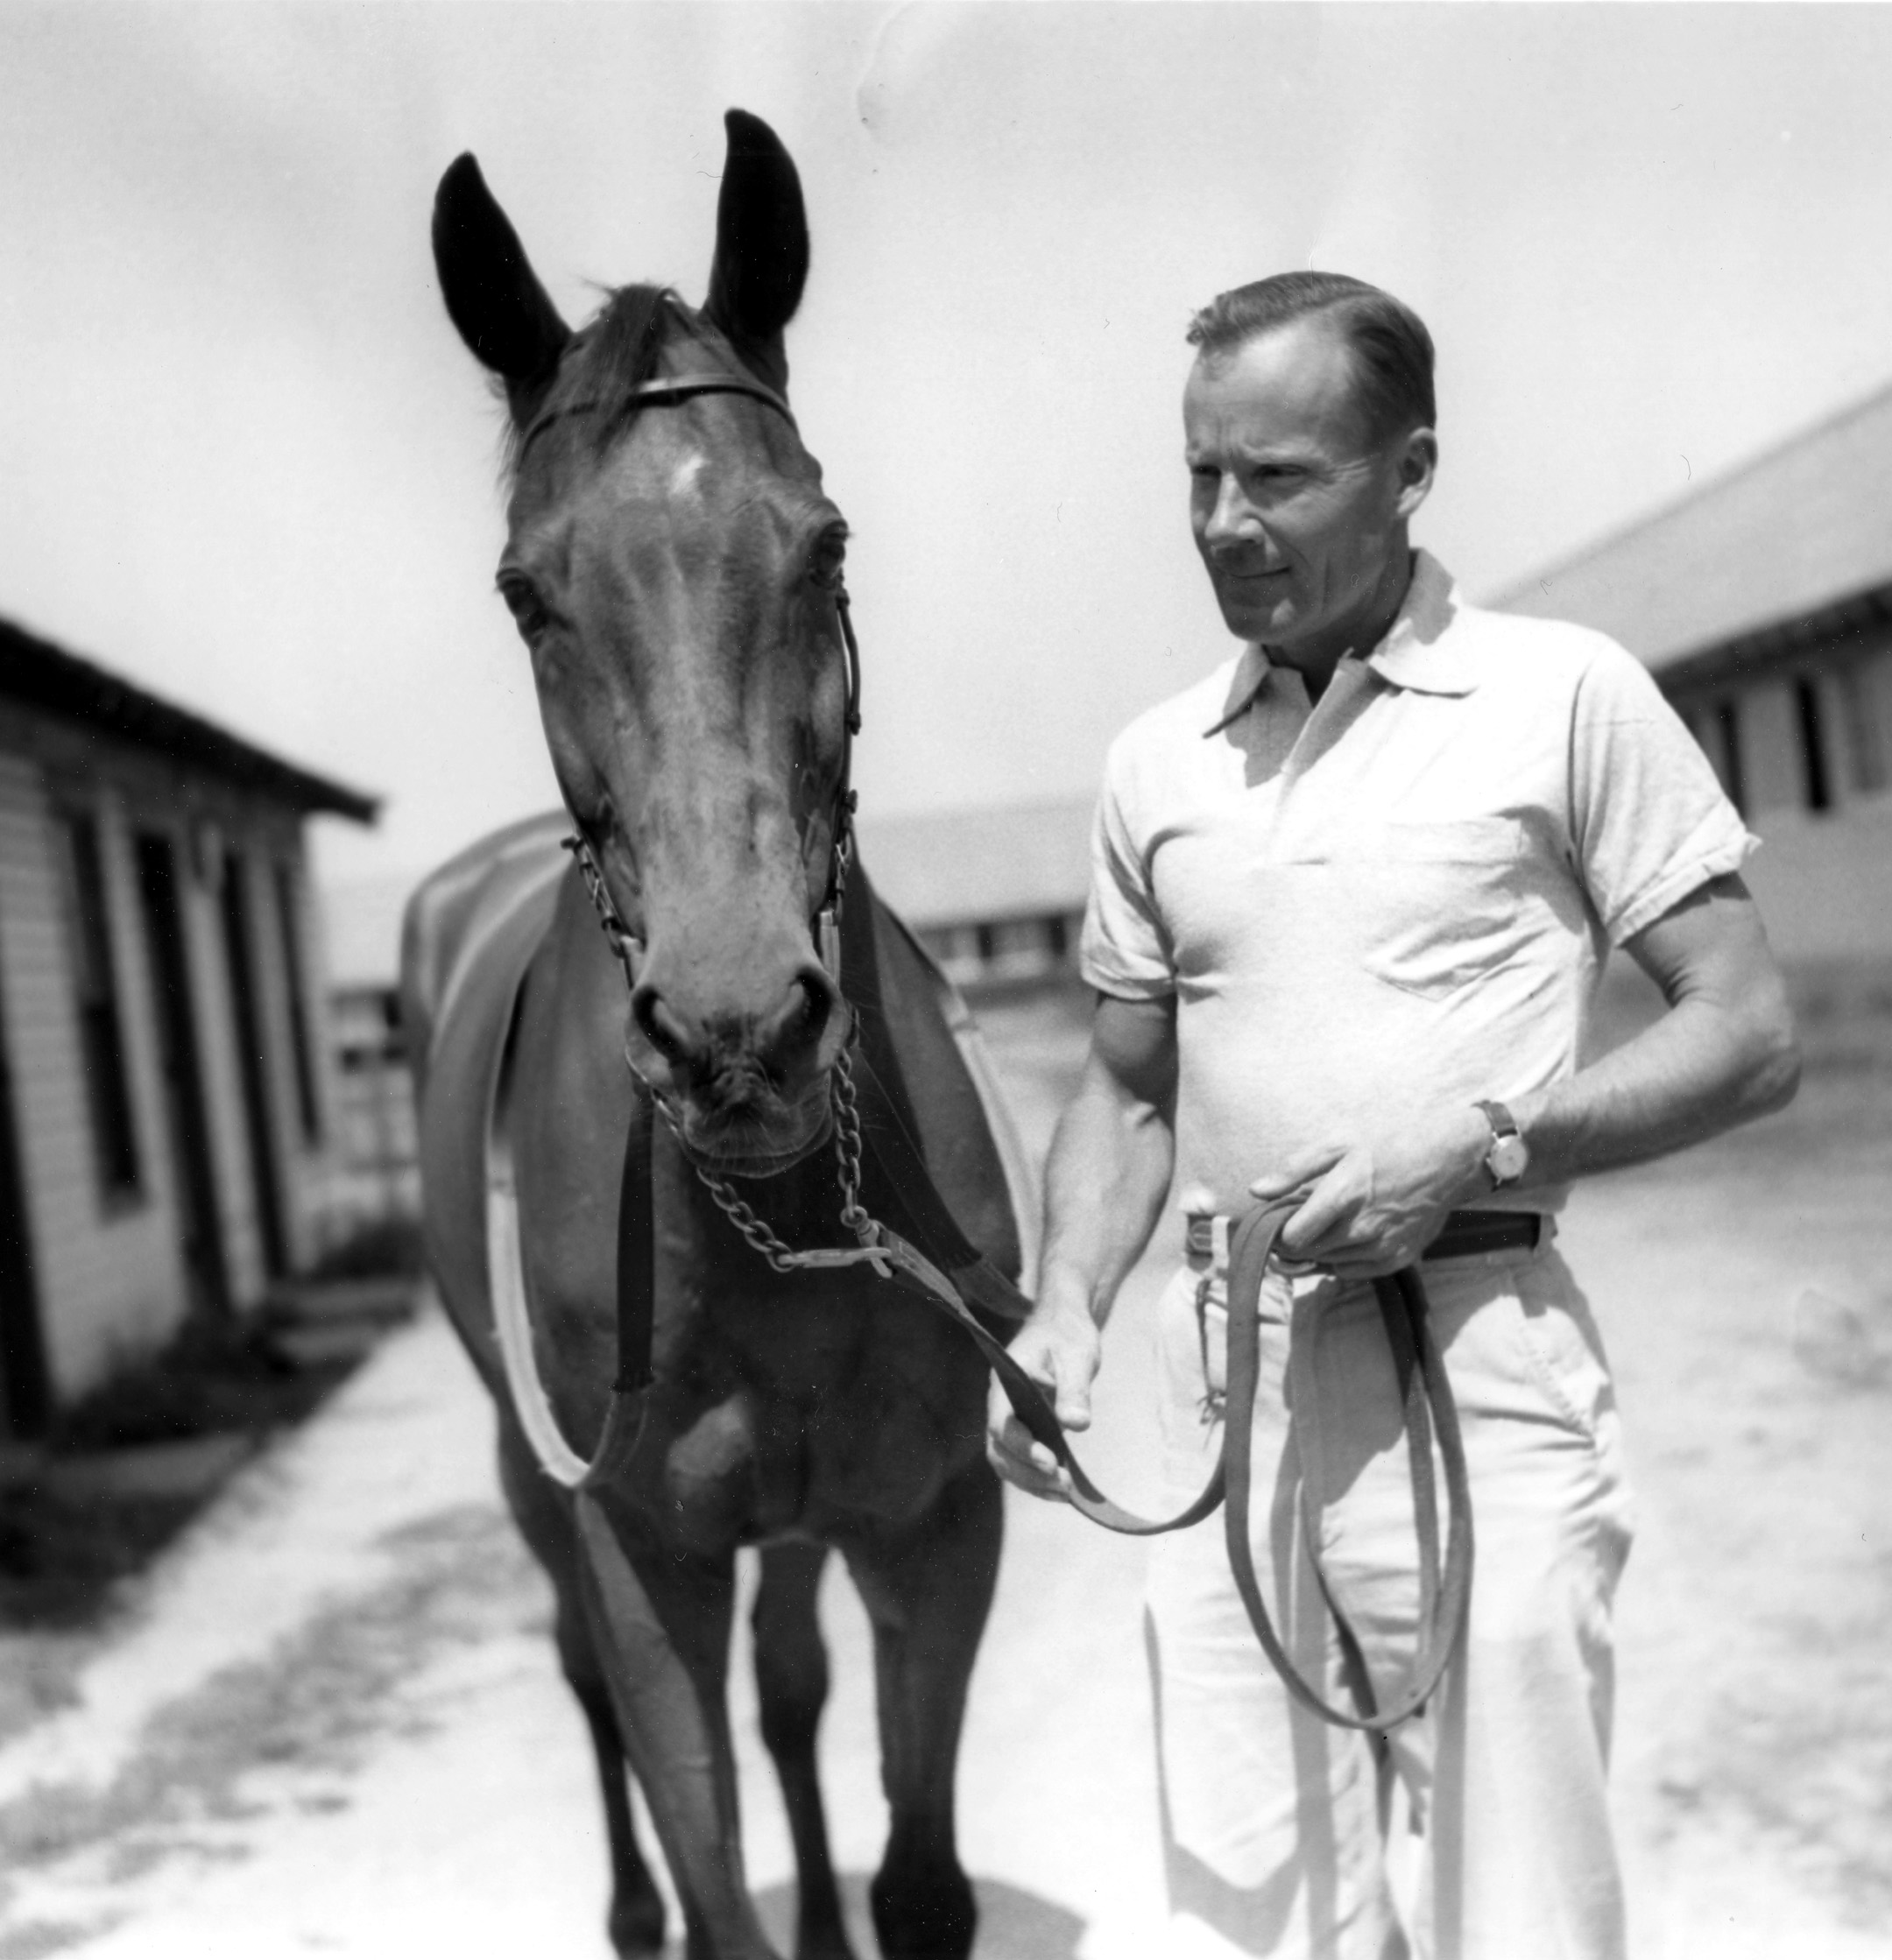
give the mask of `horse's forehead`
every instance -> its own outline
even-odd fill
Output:
[[[728,427],[719,419],[646,412],[599,458],[575,447],[544,462],[516,487],[511,516],[515,539],[551,525],[625,543],[671,539],[705,530],[724,538],[733,551],[758,534],[757,518],[777,518],[787,528],[839,517],[822,494],[820,468],[796,442],[760,451],[752,433]]]
[[[700,483],[710,460],[706,451],[693,448],[685,451],[675,462],[670,471],[666,489],[667,498],[675,501],[699,501]]]

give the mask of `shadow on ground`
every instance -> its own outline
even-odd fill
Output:
[[[1002,1880],[974,1877],[980,1916],[973,1960],[1075,1960],[1087,1923],[1067,1907]],[[766,1932],[779,1951],[793,1951],[796,1888],[791,1880],[757,1891],[753,1899]],[[844,1872],[841,1881],[847,1928],[857,1955],[865,1960],[879,1954],[868,1903],[869,1876]]]

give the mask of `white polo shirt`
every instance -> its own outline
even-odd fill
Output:
[[[1181,1071],[1176,1123],[1179,1195],[1186,1209],[1239,1210],[1251,1181],[1306,1148],[1385,1135],[1409,1111],[1521,1096],[1573,1073],[1608,945],[1620,945],[1710,878],[1738,870],[1756,848],[1698,748],[1637,660],[1588,629],[1469,608],[1436,560],[1420,551],[1404,606],[1386,638],[1363,659],[1347,656],[1311,712],[1302,678],[1254,646],[1134,722],[1112,746],[1093,833],[1092,884],[1079,960],[1085,980],[1104,993],[1136,1001],[1175,996]],[[1568,1192],[1560,1187],[1509,1198],[1516,1209],[1557,1209]]]

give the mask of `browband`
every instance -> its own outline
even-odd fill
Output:
[[[627,391],[625,400],[674,401],[704,393],[723,392],[746,394],[758,399],[786,418],[792,429],[798,426],[785,397],[765,384],[735,370],[717,370],[654,377]],[[528,427],[519,444],[520,458],[540,432],[554,421],[604,409],[607,402],[596,398],[568,404],[540,414]]]

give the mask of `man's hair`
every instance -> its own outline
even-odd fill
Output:
[[[1437,426],[1433,342],[1419,316],[1396,298],[1363,281],[1342,274],[1310,271],[1278,274],[1219,294],[1195,314],[1186,336],[1204,357],[1232,353],[1250,341],[1303,318],[1328,315],[1352,355],[1358,393],[1375,441],[1384,441],[1413,427]]]

